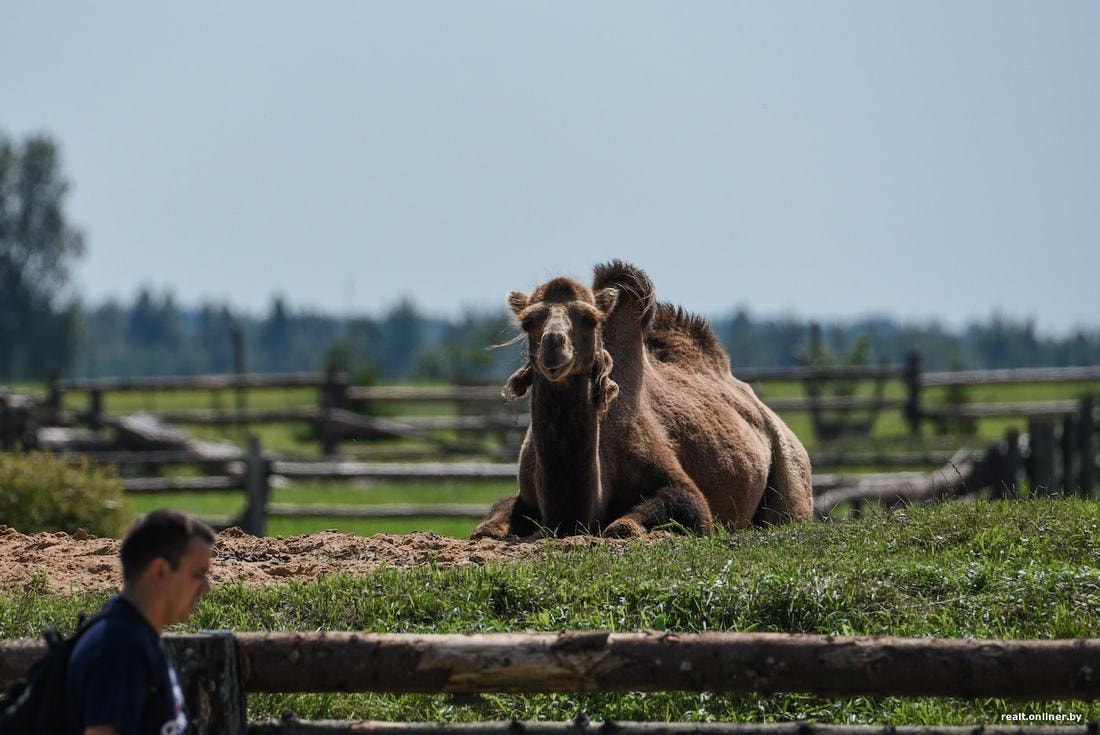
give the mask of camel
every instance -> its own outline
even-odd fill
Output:
[[[476,527],[471,537],[529,536],[547,530],[559,536],[593,532],[606,517],[607,499],[601,482],[598,451],[600,419],[616,396],[619,387],[610,379],[611,358],[603,348],[601,324],[613,306],[618,292],[609,288],[594,294],[586,287],[567,278],[556,278],[536,288],[530,295],[514,290],[507,300],[527,337],[528,361],[507,380],[503,395],[511,401],[531,390],[531,422],[520,451],[518,479],[519,493],[495,503],[488,518]]]
[[[527,294],[512,291],[507,300],[528,338],[528,360],[506,383],[504,395],[513,399],[531,390],[531,421],[519,458],[519,494],[499,500],[471,537],[527,536],[546,531],[559,535],[599,532],[606,536],[636,536],[660,527],[701,534],[712,533],[716,521],[732,528],[809,518],[812,509],[809,461],[804,449],[783,422],[761,403],[749,387],[731,376],[728,359],[706,321],[655,300],[652,284],[642,271],[619,262],[597,267],[592,291],[569,279],[557,278]]]
[[[615,363],[611,376],[619,388],[618,397],[603,420],[602,469],[606,482],[613,486],[638,481],[638,472],[655,446],[672,450],[678,463],[704,498],[714,520],[730,528],[808,520],[812,515],[811,465],[804,447],[787,425],[758,398],[751,387],[732,376],[728,357],[707,321],[680,308],[657,302],[653,284],[642,270],[618,260],[594,268],[593,289],[617,289],[616,307],[603,324],[604,345]],[[630,525],[630,529],[612,529],[619,535],[643,533],[664,520],[659,509],[653,509],[656,497],[618,518],[614,523]]]

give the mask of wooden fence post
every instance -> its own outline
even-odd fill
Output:
[[[236,377],[235,402],[238,429],[243,435],[246,430],[245,415],[247,408],[247,389],[244,384],[247,369],[245,356],[243,328],[235,327],[232,332],[233,357],[234,373]]]
[[[47,400],[46,404],[47,412],[47,420],[50,426],[59,424],[59,417],[62,405],[62,392],[60,386],[58,371],[52,371],[49,376],[47,386]]]
[[[1015,428],[1007,430],[1004,445],[1004,461],[1003,465],[1004,473],[1003,482],[1004,486],[1003,497],[1014,499],[1019,498],[1019,487],[1022,464],[1021,456],[1019,447],[1020,443],[1020,432]]]
[[[1095,488],[1097,475],[1096,458],[1093,442],[1096,426],[1094,415],[1095,400],[1092,396],[1081,398],[1081,406],[1078,421],[1078,439],[1080,464],[1079,475],[1079,494],[1085,498],[1091,498]]]
[[[319,431],[323,454],[327,456],[335,455],[339,447],[339,435],[329,418],[329,412],[334,409],[341,409],[347,407],[347,397],[348,387],[346,377],[331,366],[326,373],[325,382],[320,392]]]
[[[102,390],[96,388],[89,391],[89,405],[87,419],[88,426],[93,430],[100,430],[103,426],[103,397]]]
[[[245,735],[247,728],[247,716],[243,669],[239,645],[232,631],[207,631],[199,634],[166,635],[165,641],[180,677],[180,684],[184,694],[189,725],[186,731],[189,735]]]
[[[14,449],[16,438],[15,421],[14,408],[10,407],[8,399],[5,395],[0,394],[0,450],[6,451],[10,451]]]
[[[1075,487],[1074,456],[1076,452],[1077,436],[1077,421],[1075,415],[1066,415],[1063,419],[1060,445],[1062,466],[1062,471],[1060,477],[1060,486],[1063,494],[1070,494]]]
[[[921,398],[921,367],[922,361],[921,354],[915,350],[908,353],[905,370],[905,378],[907,393],[907,397],[905,405],[905,417],[910,429],[910,433],[915,436],[920,434],[922,417]]]
[[[1031,496],[1055,494],[1055,443],[1053,423],[1046,419],[1032,419],[1029,423],[1029,456],[1026,465]]]
[[[265,524],[269,491],[269,478],[268,467],[263,455],[258,436],[253,435],[248,438],[248,447],[246,461],[246,489],[248,498],[243,521],[244,530],[253,535],[262,537],[265,533]]]

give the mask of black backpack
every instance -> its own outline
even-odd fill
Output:
[[[0,700],[0,735],[56,735],[65,731],[65,717],[68,709],[64,706],[66,694],[66,676],[69,659],[78,641],[91,626],[105,616],[101,613],[86,620],[82,615],[78,628],[71,637],[65,638],[55,629],[49,629],[44,632],[48,647],[47,652],[33,664],[26,674],[11,685]]]

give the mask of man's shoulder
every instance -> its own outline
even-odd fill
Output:
[[[159,649],[158,637],[155,631],[143,621],[129,603],[120,597],[111,599],[88,625],[73,649],[70,666],[79,669],[105,656],[125,658],[142,658],[152,661],[156,659]]]

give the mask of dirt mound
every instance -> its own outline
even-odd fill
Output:
[[[234,527],[218,534],[211,574],[215,585],[234,582],[255,586],[310,580],[332,573],[366,573],[381,566],[404,567],[427,564],[442,566],[481,564],[485,561],[529,557],[546,548],[545,541],[458,540],[426,533],[364,537],[332,531],[292,537],[253,537]],[[26,534],[0,524],[0,589],[11,590],[38,583],[44,575],[47,588],[58,593],[116,590],[122,581],[118,558],[119,540],[93,537],[79,530],[74,536],[62,532]],[[553,540],[555,548],[585,547],[600,543],[623,543],[587,537]]]

